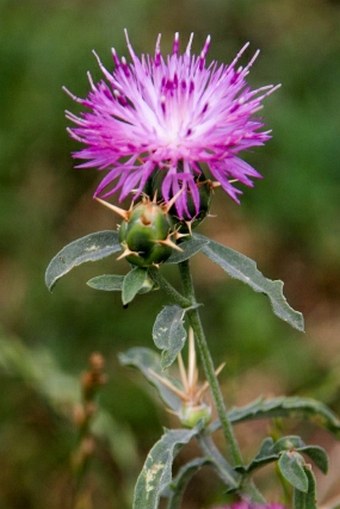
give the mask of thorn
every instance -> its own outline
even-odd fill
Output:
[[[187,234],[181,233],[178,231],[180,230],[176,230],[173,234],[174,238],[177,240],[181,239],[181,238],[190,236],[190,234],[186,233]]]
[[[185,223],[188,229],[190,237],[191,235],[192,237],[192,225],[193,219],[189,221],[185,221]]]
[[[154,241],[155,243],[167,246],[173,248],[173,249],[178,251],[181,252],[184,250],[174,242],[168,237],[167,239],[163,240],[158,240]]]
[[[174,204],[178,198],[184,191],[184,187],[182,187],[170,200],[169,202],[165,203],[164,203],[163,207],[165,212],[168,213],[171,208]]]
[[[182,391],[179,389],[167,379],[163,377],[156,372],[150,368],[147,371],[166,387],[170,390],[182,400],[184,401],[187,399],[187,395]]]
[[[127,211],[119,207],[109,203],[97,197],[95,197],[96,202],[97,201],[108,208],[113,211],[121,217],[126,221],[128,221],[130,216],[130,211]]]
[[[212,181],[211,184],[211,188],[213,189],[217,188],[221,186],[220,182],[216,181]]]
[[[117,257],[117,260],[120,260],[126,257],[131,255],[136,256],[140,256],[138,252],[134,251],[132,251],[126,246],[122,254]]]
[[[203,394],[205,391],[209,389],[209,383],[206,381],[201,387],[197,394],[197,397],[200,398]],[[226,364],[226,362],[224,362],[215,370],[215,374],[217,377],[224,368]]]

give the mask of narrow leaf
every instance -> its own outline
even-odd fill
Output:
[[[118,354],[119,360],[122,365],[132,366],[140,370],[148,381],[157,389],[162,399],[169,408],[175,412],[178,412],[182,404],[181,399],[164,385],[160,381],[154,374],[155,373],[161,376],[164,376],[164,372],[162,372],[160,365],[160,355],[148,348],[136,347],[130,349],[123,353]],[[171,380],[172,384],[176,385],[176,380]]]
[[[130,271],[124,278],[122,288],[122,299],[123,305],[130,303],[141,290],[148,279],[147,270],[139,267],[136,267]]]
[[[275,397],[277,398],[266,399],[260,398],[245,406],[231,409],[228,414],[232,423],[242,422],[249,420],[268,418],[304,416],[313,420],[316,424],[329,430],[337,435],[340,433],[340,422],[336,415],[326,406],[318,401],[310,398],[290,397]],[[215,426],[216,428],[220,426],[218,421]]]
[[[86,284],[92,288],[98,290],[111,292],[114,291],[122,291],[124,276],[120,275],[107,274],[103,274],[95,277],[89,280]]]
[[[309,484],[308,479],[304,467],[304,461],[302,456],[298,453],[293,451],[291,452],[288,451],[281,454],[278,463],[278,467],[282,475],[293,487],[302,492],[307,493]]]
[[[51,291],[58,280],[63,276],[69,272],[75,267],[90,261],[97,261],[121,250],[117,232],[109,230],[92,233],[84,237],[77,239],[66,246],[52,259],[47,268],[45,274],[45,281],[47,288]]]
[[[161,364],[163,369],[167,368],[173,363],[177,356],[184,346],[187,334],[183,324],[183,321],[185,310],[177,305],[169,305],[164,307],[158,315],[154,324],[152,335],[156,346],[162,350]]]
[[[137,481],[134,494],[133,509],[157,509],[160,497],[164,489],[168,486],[172,479],[172,466],[174,458],[181,447],[192,439],[198,432],[197,428],[189,430],[180,429],[176,430],[167,430],[161,438],[153,447],[149,453]]]
[[[258,270],[255,262],[244,255],[232,249],[226,247],[216,242],[210,240],[200,249],[203,253],[232,277],[244,282],[257,292],[266,294],[270,300],[274,314],[291,325],[293,327],[300,331],[304,331],[304,322],[302,314],[291,308],[283,294],[283,285],[282,281],[273,281],[264,277],[262,273]],[[205,236],[195,234],[195,238],[201,239]]]
[[[180,243],[179,246],[182,250],[181,252],[175,251],[173,253],[170,257],[165,263],[173,264],[177,264],[186,260],[190,258],[196,254],[201,250],[204,245],[208,243],[208,239],[191,237],[191,238]]]

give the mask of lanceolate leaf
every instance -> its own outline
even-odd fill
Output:
[[[98,290],[111,292],[112,291],[122,291],[124,276],[120,275],[108,274],[104,274],[95,277],[89,280],[86,284],[92,288]]]
[[[340,422],[336,415],[323,404],[311,398],[289,397],[278,397],[270,399],[264,399],[260,398],[245,406],[231,409],[228,414],[232,423],[242,422],[248,420],[261,419],[266,418],[302,416],[309,418],[318,425],[325,428],[338,435],[340,434]],[[218,427],[221,425],[217,422],[214,427]]]
[[[153,373],[164,377],[167,375],[161,370],[160,355],[148,348],[136,347],[130,349],[123,353],[119,353],[119,360],[121,364],[135,367],[140,370],[148,381],[157,388],[160,396],[168,407],[175,412],[178,412],[181,407],[182,403],[180,398],[166,387]],[[171,380],[172,384],[176,384],[176,380]]]
[[[270,300],[274,314],[291,325],[293,327],[300,331],[304,331],[304,322],[302,314],[291,308],[283,294],[283,285],[282,281],[273,281],[264,277],[262,273],[258,270],[255,262],[244,255],[232,249],[226,247],[209,239],[206,245],[202,246],[201,251],[215,263],[217,264],[232,277],[244,282],[257,292],[266,294]],[[199,239],[205,239],[204,236],[195,234],[194,238]]]
[[[153,339],[157,347],[162,350],[161,364],[163,369],[169,367],[174,361],[177,355],[183,348],[187,335],[183,323],[185,311],[184,309],[177,305],[169,305],[164,307],[158,315],[154,324],[152,335],[153,335]]]
[[[117,232],[109,230],[102,231],[93,233],[78,239],[65,246],[51,261],[46,269],[45,278],[46,287],[51,291],[56,282],[63,276],[69,272],[75,267],[90,261],[97,261],[121,250]]]
[[[134,494],[133,509],[157,509],[160,497],[171,481],[172,479],[172,466],[174,458],[181,447],[188,442],[198,433],[198,428],[188,430],[181,429],[167,430],[161,438],[153,447],[149,453],[142,470],[137,480]]]

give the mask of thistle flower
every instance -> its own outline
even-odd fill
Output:
[[[69,129],[70,136],[84,144],[85,148],[75,153],[75,157],[85,161],[77,167],[86,168],[93,167],[107,172],[95,192],[95,196],[107,197],[119,191],[119,202],[133,192],[134,200],[141,194],[149,178],[159,171],[164,172],[161,189],[162,197],[166,202],[178,193],[175,206],[180,219],[194,217],[187,204],[189,196],[194,204],[194,215],[199,213],[200,200],[196,181],[202,174],[202,166],[233,200],[239,202],[240,189],[234,186],[237,182],[252,188],[254,178],[262,177],[254,168],[237,156],[241,151],[264,144],[270,137],[270,131],[264,131],[262,121],[254,115],[262,108],[262,100],[279,87],[271,85],[253,89],[246,83],[246,78],[259,52],[257,51],[244,68],[238,64],[249,43],[244,46],[228,66],[214,61],[207,65],[206,58],[210,43],[209,35],[199,55],[191,54],[192,34],[184,51],[180,53],[179,34],[175,34],[171,55],[163,56],[160,48],[161,34],[157,39],[154,56],[146,55],[136,56],[125,30],[131,62],[119,57],[113,48],[112,52],[115,68],[111,73],[105,68],[95,52],[104,79],[95,84],[88,73],[91,90],[86,98],[82,99],[65,90],[77,102],[89,110],[79,116],[66,111],[66,116],[77,126]]]

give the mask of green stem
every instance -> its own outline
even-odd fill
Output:
[[[173,300],[180,306],[185,309],[191,306],[191,300],[185,297],[180,293],[163,277],[158,269],[154,268],[149,268],[149,274],[155,283],[167,293],[169,297]]]
[[[232,467],[222,455],[214,443],[211,437],[203,433],[197,437],[197,439],[199,444],[206,457],[208,457],[215,466],[218,472],[221,479],[226,483],[228,487],[236,489],[240,483],[240,475],[236,473]]]
[[[192,308],[186,312],[192,328],[194,332],[196,341],[205,373],[208,382],[215,402],[216,408],[221,424],[225,439],[229,445],[233,462],[236,465],[243,465],[243,460],[240,449],[234,434],[231,423],[230,423],[220,387],[216,374],[209,348],[207,343],[200,318],[199,311],[196,306],[196,301],[193,283],[190,270],[189,261],[184,261],[179,264],[180,273],[181,273],[184,291],[185,295],[190,301]]]

